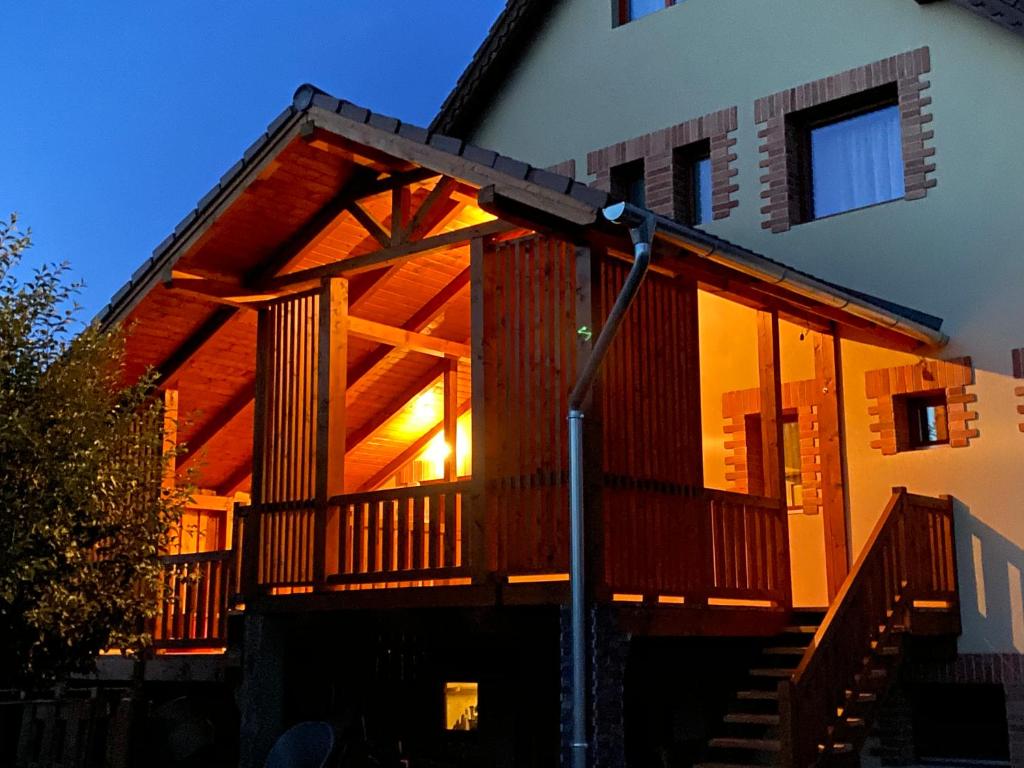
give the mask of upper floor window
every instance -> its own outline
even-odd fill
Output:
[[[677,0],[616,0],[617,4],[617,25],[625,24],[675,4]]]
[[[688,146],[676,149],[673,154],[674,182],[674,218],[683,223],[691,225],[698,225],[710,222],[713,218],[712,203],[712,179],[710,153],[710,142],[702,141]]]
[[[810,126],[809,146],[810,152],[812,208],[813,218],[819,218],[901,198],[905,195],[899,107],[894,104]]]
[[[611,192],[614,196],[639,207],[646,207],[646,194],[645,165],[643,159],[630,162],[611,168]]]

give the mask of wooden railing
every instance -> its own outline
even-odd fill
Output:
[[[314,570],[314,552],[315,505],[313,501],[306,500],[252,506],[240,511],[245,518],[246,533],[243,548],[245,591],[256,586],[270,589],[310,587],[315,583]]]
[[[168,556],[161,558],[163,565],[163,583],[166,597],[161,601],[160,610],[153,623],[153,640],[156,648],[208,648],[221,647],[227,642],[227,621],[229,598],[234,583],[232,550]]]
[[[689,605],[719,600],[788,608],[791,594],[786,509],[779,500],[710,489],[695,489],[688,493],[678,490],[607,487],[604,491],[605,532],[604,565],[606,586],[614,593],[626,592],[652,596],[667,594],[684,598]]]
[[[781,607],[789,607],[791,600],[790,558],[786,506],[779,500],[710,489],[706,489],[704,495],[710,538],[707,551],[710,556],[709,599],[771,602]]]
[[[900,628],[912,628],[915,610],[938,611],[947,616],[949,632],[958,632],[959,618],[951,501],[908,494],[904,488],[894,488],[892,498],[792,678],[779,684],[783,764],[791,768],[807,768],[817,761],[820,744],[828,744],[829,727],[835,722],[837,710],[846,706],[846,691],[864,670],[865,659],[879,635]]]
[[[328,516],[337,518],[337,566],[327,579],[332,584],[415,582],[452,578],[463,572],[469,560],[465,551],[466,513],[470,481],[463,481],[346,495],[332,499]]]

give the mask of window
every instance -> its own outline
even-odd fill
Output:
[[[453,731],[476,731],[478,727],[478,709],[479,685],[475,682],[446,682],[445,687],[445,716],[446,730]]]
[[[709,141],[702,141],[695,144],[676,149],[673,153],[674,181],[674,219],[689,225],[698,225],[710,222],[713,218],[712,209],[712,179]]]
[[[618,5],[618,18],[617,23],[621,25],[633,21],[667,7],[673,6],[677,0],[616,0]]]
[[[930,394],[909,396],[905,398],[903,404],[906,411],[907,427],[907,444],[909,448],[919,448],[949,443],[949,437],[947,405],[945,394],[940,392]]]
[[[905,195],[899,107],[892,105],[815,127],[810,130],[810,141],[813,217],[819,218],[901,198]]]
[[[921,763],[958,764],[984,761],[986,765],[1009,764],[1009,735],[1006,710],[1006,700],[1003,686],[990,684],[920,684],[913,692],[913,732],[917,758]]]
[[[783,447],[785,474],[785,488],[788,510],[803,510],[803,497],[799,423],[796,414],[784,415],[783,421]]]
[[[611,193],[615,196],[639,207],[646,207],[645,169],[643,160],[637,160],[632,162],[613,167],[611,171]]]

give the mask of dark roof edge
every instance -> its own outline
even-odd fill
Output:
[[[512,70],[518,60],[517,52],[557,3],[550,0],[508,0],[507,4],[490,29],[486,37],[440,108],[430,126],[430,130],[465,138],[476,124],[483,110],[474,108],[490,95],[487,86],[503,75]]]

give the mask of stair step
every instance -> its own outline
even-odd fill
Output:
[[[749,670],[749,675],[756,677],[764,677],[785,679],[790,678],[795,671],[795,669],[776,668],[759,668]]]
[[[877,698],[876,694],[867,692],[855,692],[848,689],[845,693],[845,698],[859,703],[866,703],[875,702]]]
[[[822,744],[818,744],[818,750],[820,754],[828,753],[833,754],[847,754],[853,752],[853,745],[845,742],[838,742],[827,746]]]
[[[741,700],[778,701],[778,691],[748,690],[742,690],[737,692],[737,698]]]
[[[847,717],[844,722],[847,727],[856,728],[860,728],[865,727],[866,723],[864,718],[858,717]]]
[[[779,647],[765,649],[764,653],[767,655],[788,655],[803,656],[808,647],[787,646]]]
[[[780,715],[774,714],[729,713],[724,718],[724,722],[734,724],[778,725],[780,721]]]
[[[889,645],[880,645],[877,641],[873,641],[872,646],[872,651],[876,654],[882,656],[890,656],[890,657],[899,655],[900,650],[897,646]]]
[[[772,752],[776,752],[780,751],[780,741],[776,739],[762,739],[735,737],[719,737],[710,740],[709,746],[713,748],[733,749]]]
[[[856,682],[876,681],[885,679],[889,675],[885,669],[878,668],[874,668],[865,673],[856,674],[854,678]]]
[[[748,764],[727,763],[715,762],[708,762],[704,763],[699,763],[694,765],[694,768],[765,768],[763,767],[752,763]]]
[[[789,634],[812,634],[816,633],[819,627],[814,625],[793,625],[785,627],[784,633]]]

